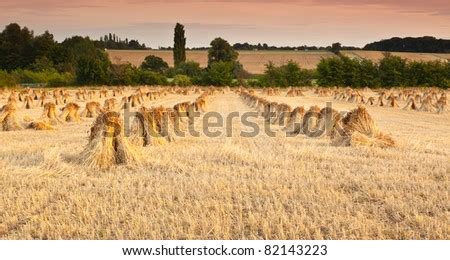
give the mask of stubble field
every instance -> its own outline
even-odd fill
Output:
[[[398,141],[395,148],[357,147],[333,147],[327,137],[311,138],[302,135],[287,137],[279,127],[273,126],[277,136],[269,137],[263,132],[254,137],[240,137],[240,131],[249,131],[236,117],[228,127],[233,136],[208,137],[203,133],[201,120],[196,121],[195,126],[200,132],[199,138],[187,135],[167,144],[142,148],[144,158],[140,165],[117,166],[105,171],[96,170],[79,163],[79,155],[88,142],[89,129],[94,119],[82,118],[81,123],[65,123],[50,131],[20,130],[0,133],[0,239],[449,239],[450,229],[449,179],[450,167],[450,112],[440,114],[403,110],[399,108],[367,106],[368,111],[381,129]],[[286,91],[274,96],[268,96],[256,89],[257,94],[270,100],[307,108],[312,105],[323,107],[329,100],[338,111],[355,109],[357,104],[333,100],[333,97],[320,97],[310,90],[302,97],[286,97]],[[225,118],[231,113],[254,111],[234,91],[226,90],[209,97],[206,110],[218,112]],[[180,102],[196,100],[198,94],[191,93],[187,95],[171,94],[143,104],[148,107],[161,105],[170,107]],[[25,109],[19,106],[18,118],[39,118],[43,108]],[[254,118],[254,122],[263,130],[264,118]],[[0,107],[7,103],[7,96],[0,96]],[[365,96],[375,96],[374,92],[367,90]],[[226,132],[226,126],[214,128]],[[105,99],[96,97],[97,102],[103,103]],[[76,101],[83,108],[85,101]],[[125,94],[134,93],[129,89]]]

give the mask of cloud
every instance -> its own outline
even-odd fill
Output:
[[[16,9],[24,10],[47,9],[47,10],[60,9],[70,9],[85,8],[104,7],[109,4],[115,2],[108,0],[91,0],[93,1],[82,0],[70,2],[71,1],[47,0],[5,0],[0,3],[0,7],[4,10],[18,10]]]
[[[173,41],[173,24],[179,21],[187,26],[190,47],[207,45],[211,39],[220,35],[233,42],[246,41],[255,43],[264,42],[275,45],[325,45],[338,40],[347,45],[362,45],[368,42],[393,36],[418,35],[433,35],[443,38],[449,38],[449,28],[441,25],[450,24],[450,0],[397,0],[223,0],[122,0],[118,1],[108,0],[80,0],[76,1],[44,0],[0,0],[1,17],[0,24],[16,22],[41,32],[48,29],[60,40],[71,35],[88,35],[97,38],[108,32],[115,32],[125,37],[136,38],[151,46],[168,45]]]
[[[49,0],[3,0],[0,5],[3,10],[28,10],[45,9],[50,11],[53,9],[70,9],[106,7],[114,5],[122,6],[131,5],[138,5],[147,6],[153,3],[173,4],[204,3],[214,4],[215,3],[231,4],[248,3],[254,3],[255,7],[262,4],[289,4],[311,6],[315,6],[338,7],[342,6],[355,7],[367,6],[367,8],[374,6],[389,8],[393,8],[402,12],[423,12],[435,15],[450,16],[450,0],[429,0],[425,1],[421,0],[85,0],[71,1]]]

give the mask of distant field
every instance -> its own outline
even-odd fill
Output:
[[[394,55],[413,61],[431,61],[435,60],[446,61],[450,58],[450,54],[432,53],[420,53],[394,52],[390,52]],[[383,52],[379,51],[361,51],[342,51],[343,54],[351,58],[362,58],[369,59],[376,62],[383,58]]]
[[[239,51],[239,61],[243,64],[245,69],[251,73],[258,74],[262,74],[265,69],[265,65],[270,61],[277,65],[283,64],[290,60],[297,62],[302,68],[315,69],[322,58],[334,57],[335,54],[325,51]],[[140,51],[118,50],[107,50],[111,60],[115,64],[130,63],[136,66],[140,65],[146,56],[153,55],[163,58],[170,66],[173,66],[173,56],[172,51],[148,50]],[[420,61],[430,61],[435,60],[446,61],[450,58],[450,54],[393,52],[393,54],[409,60]],[[342,53],[348,57],[360,59],[361,58],[371,59],[372,61],[376,62],[383,58],[383,52],[377,51],[343,51]],[[207,65],[207,51],[187,51],[187,59],[195,61],[204,67]]]
[[[307,52],[301,51],[239,51],[239,61],[243,64],[245,69],[251,73],[258,74],[262,74],[265,69],[265,65],[270,61],[277,65],[280,65],[292,60],[300,64],[303,68],[314,69],[322,58],[327,58],[335,56],[333,53],[324,51],[311,51]],[[172,51],[147,50],[143,51],[115,50],[108,50],[112,63],[119,64],[128,62],[138,67],[143,61],[146,56],[153,55],[160,57],[166,61],[171,66],[173,66],[173,55]],[[187,59],[195,61],[204,67],[207,65],[207,51],[187,51]]]

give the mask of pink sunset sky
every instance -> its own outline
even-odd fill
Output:
[[[326,46],[338,41],[345,45],[362,46],[369,42],[396,36],[434,36],[438,38],[450,38],[450,0],[308,0],[166,0],[85,0],[71,1],[49,0],[0,0],[0,22],[2,26],[12,22],[16,22],[33,30],[38,34],[48,29],[60,41],[72,35],[82,35],[97,39],[104,34],[112,32],[123,38],[137,39],[150,47],[167,46],[172,45],[174,23],[179,22],[185,24],[188,47],[199,46],[207,46],[212,39],[219,36],[233,42],[264,43],[280,46],[288,45],[292,46],[309,45]]]

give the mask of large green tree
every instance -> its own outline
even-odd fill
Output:
[[[210,66],[212,63],[217,62],[233,62],[237,61],[238,55],[238,54],[229,43],[225,40],[221,38],[216,38],[211,42],[211,46],[208,52],[208,65]]]
[[[141,69],[155,72],[162,73],[168,69],[169,67],[167,63],[161,58],[153,55],[150,55],[146,57],[144,61],[141,65]]]
[[[233,72],[234,68],[234,62],[227,62],[219,61],[211,64],[207,70],[203,71],[200,82],[204,85],[226,86],[230,86],[232,84],[234,76]]]
[[[181,23],[177,23],[175,28],[174,37],[174,46],[173,50],[174,62],[175,67],[182,63],[186,61],[186,49],[185,51],[186,40],[184,27]]]
[[[33,54],[33,49],[32,45],[34,36],[33,37],[33,32],[26,27],[21,28],[18,24],[13,23],[6,26],[4,30],[0,34],[0,69],[4,69],[10,71],[19,68],[24,68],[29,65],[33,62],[35,58]]]
[[[76,79],[78,84],[87,85],[95,85],[108,84],[110,79],[110,73],[109,69],[111,64],[108,58],[106,53],[96,48],[95,53],[88,55],[82,55],[77,59],[76,68]]]
[[[336,54],[340,54],[341,48],[342,48],[341,43],[337,42],[335,43],[333,43],[331,47],[331,51]]]
[[[286,64],[280,66],[276,66],[270,61],[266,66],[266,70],[261,80],[264,86],[276,86],[280,87],[297,86],[303,86],[311,84],[311,73],[305,69],[301,69],[299,65],[295,62],[291,60]]]
[[[379,66],[379,70],[380,82],[382,86],[390,87],[391,86],[402,86],[406,84],[405,79],[406,74],[407,64],[406,60],[398,56],[391,55],[390,53],[385,53],[384,58],[380,60]]]

